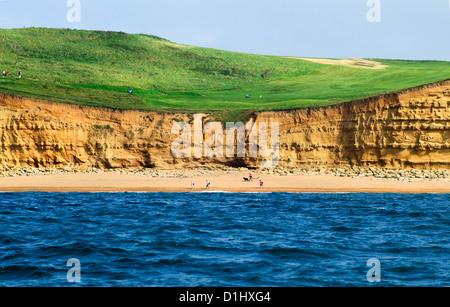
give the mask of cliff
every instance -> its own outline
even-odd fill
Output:
[[[331,167],[353,165],[373,167],[431,169],[450,169],[450,80],[432,84],[322,108],[256,113],[250,120],[257,124],[263,122],[271,123],[278,122],[280,135],[279,167],[296,167],[308,165],[318,165]],[[20,167],[88,169],[93,167],[102,168],[180,168],[204,165],[225,165],[259,167],[261,158],[174,158],[171,152],[171,145],[177,135],[170,133],[174,123],[182,121],[192,123],[192,115],[109,109],[58,103],[10,95],[0,95],[0,168]],[[211,119],[205,116],[202,123]]]
[[[449,169],[450,165],[450,81],[436,83],[341,104],[324,108],[279,112],[263,113],[257,119],[261,121],[269,120],[280,122],[280,156],[284,165],[306,164],[345,165],[353,165],[373,167],[430,169]]]

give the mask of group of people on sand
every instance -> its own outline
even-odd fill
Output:
[[[206,180],[206,188],[204,189],[209,189],[210,183],[210,181],[208,180]],[[191,190],[193,190],[195,185],[194,181],[191,181]]]
[[[206,185],[205,189],[208,190],[210,186],[211,182],[208,180],[206,180]],[[194,190],[195,184],[195,182],[193,181],[191,181],[191,185],[190,189],[191,191]],[[264,187],[263,186],[263,182],[260,178],[259,180],[260,188]],[[251,172],[249,175],[249,180],[251,181],[253,178]]]
[[[253,180],[253,176],[252,173],[249,173],[248,181],[252,181]],[[262,180],[258,178],[256,179],[259,179],[259,183],[261,188],[263,187],[263,182]]]
[[[8,72],[4,70],[3,73],[3,78],[6,78],[9,73],[10,72]],[[20,78],[22,77],[22,73],[21,70],[19,70],[18,75],[19,79]]]

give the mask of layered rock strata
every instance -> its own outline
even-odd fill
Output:
[[[351,166],[412,169],[450,169],[450,80],[327,107],[274,112],[255,113],[249,121],[257,124],[264,123],[279,123],[279,157],[278,166],[282,168],[320,166],[332,167]],[[249,158],[249,133],[246,134],[246,157],[196,157],[173,158],[170,146],[179,135],[171,133],[174,123],[182,121],[192,125],[193,114],[175,114],[126,110],[117,110],[65,104],[11,95],[0,95],[0,168],[22,167],[41,168],[65,168],[82,170],[94,167],[102,169],[129,168],[164,168],[169,169],[195,167],[203,165],[232,166],[260,168],[262,158]],[[205,116],[201,128],[211,119]],[[210,137],[204,134],[203,141]]]

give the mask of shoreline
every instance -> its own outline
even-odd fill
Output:
[[[254,181],[244,181],[243,177],[248,177],[248,172],[239,171],[231,172],[217,171],[195,172],[184,172],[184,176],[168,177],[163,175],[154,177],[137,173],[125,174],[114,172],[69,173],[25,176],[5,177],[0,178],[0,192],[150,192],[174,193],[191,192],[223,192],[244,193],[255,192],[318,193],[410,193],[414,194],[423,193],[450,193],[450,179],[413,179],[405,180],[369,177],[342,177],[331,174],[297,174],[285,175],[254,172]],[[206,179],[211,182],[210,188],[206,190]],[[263,180],[264,186],[259,187],[259,179]],[[192,180],[195,184],[194,189],[190,188]]]

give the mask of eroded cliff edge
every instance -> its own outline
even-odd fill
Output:
[[[353,165],[385,168],[450,169],[450,80],[327,107],[274,112],[255,113],[251,120],[255,122],[279,122],[280,167],[299,167],[311,165],[318,165],[331,167]],[[181,168],[205,165],[228,165],[252,167],[260,167],[259,158],[174,158],[171,153],[171,144],[177,136],[171,133],[173,123],[180,121],[192,124],[192,115],[109,109],[58,103],[10,95],[0,95],[0,168],[21,167],[46,168],[50,167],[75,169],[104,168]]]

